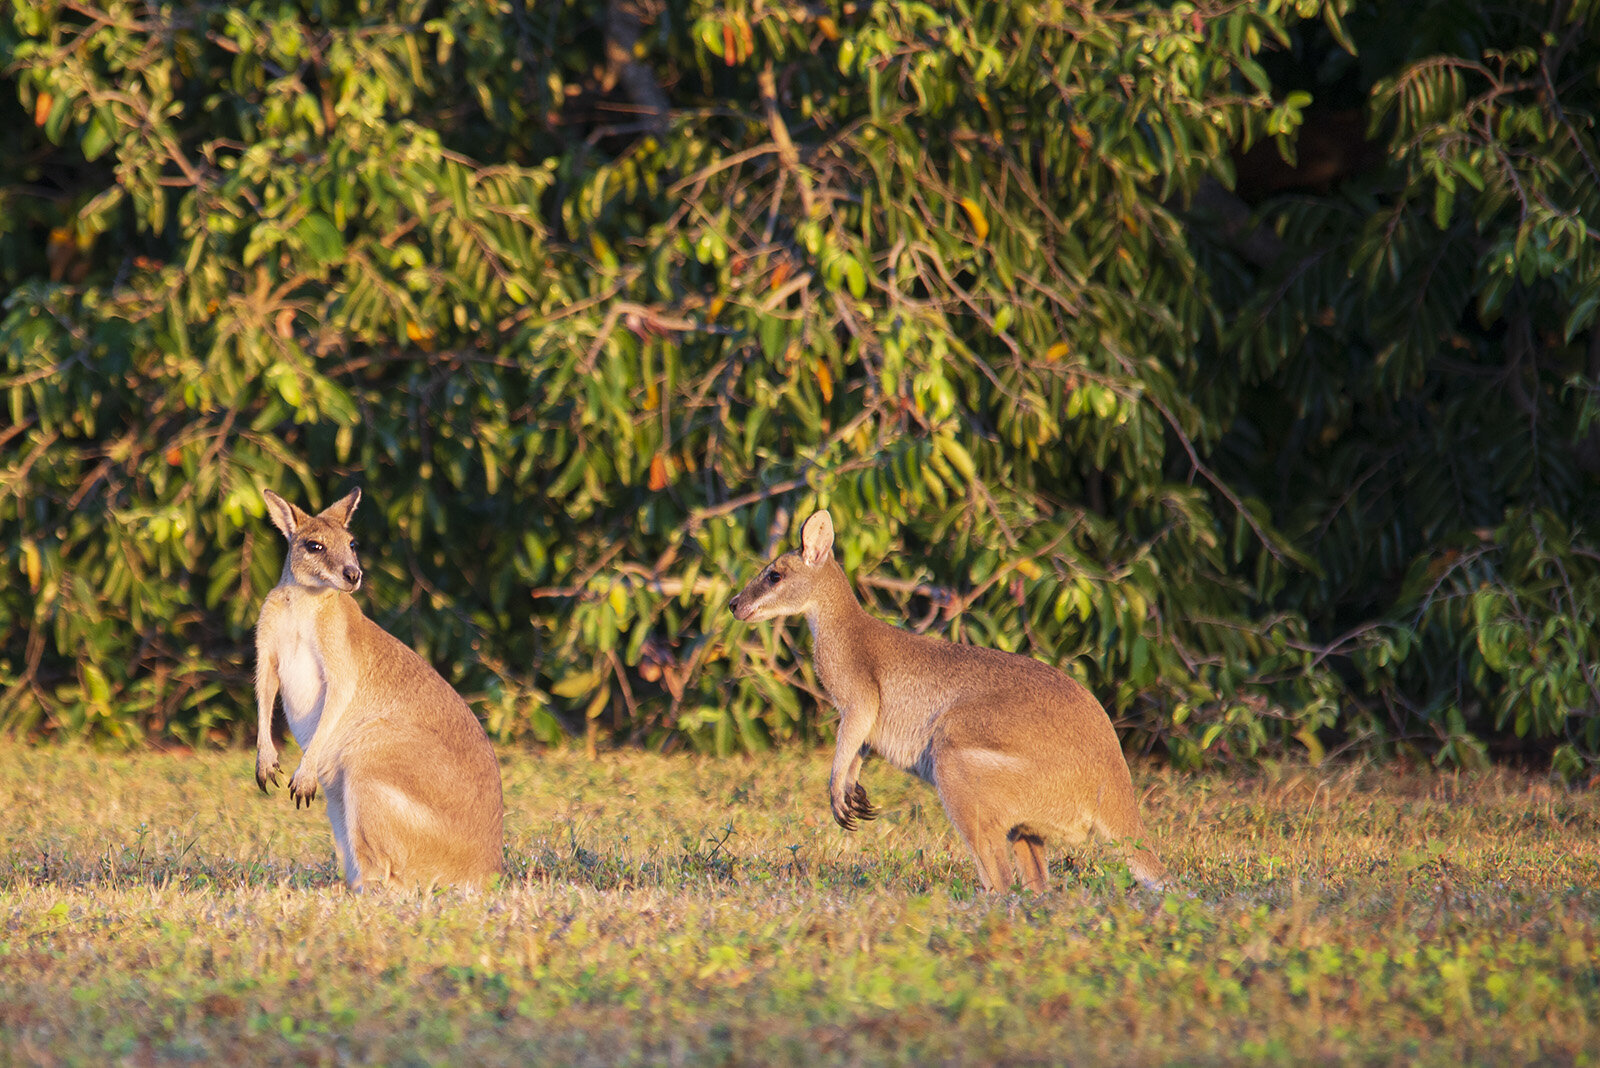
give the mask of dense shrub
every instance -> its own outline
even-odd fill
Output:
[[[572,731],[725,752],[825,730],[798,630],[738,627],[725,599],[813,506],[831,506],[862,592],[915,626],[1068,664],[1133,734],[1181,761],[1376,739],[1467,761],[1521,738],[1574,774],[1600,750],[1593,531],[1598,325],[1595,4],[1477,5],[1325,2],[815,6],[628,0],[602,5],[259,0],[241,5],[21,1],[0,25],[0,284],[4,285],[0,540],[11,579],[0,596],[0,726],[24,733],[226,740],[249,724],[249,625],[282,557],[257,492],[269,485],[311,507],[361,483],[370,612],[457,679],[501,738]]]

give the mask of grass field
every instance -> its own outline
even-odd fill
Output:
[[[1279,771],[1247,778],[1134,769],[1152,834],[1182,889],[1162,896],[1133,888],[1114,854],[1101,849],[1051,864],[1056,888],[1044,896],[985,897],[931,790],[877,761],[863,775],[885,815],[852,836],[833,826],[826,807],[827,755],[811,751],[721,762],[635,753],[505,752],[508,877],[491,892],[350,896],[338,881],[323,805],[297,813],[286,795],[256,792],[251,753],[113,755],[0,746],[0,1064],[291,1063],[477,1064],[760,1063],[1595,1063],[1600,1043],[1600,795],[1501,772],[1474,777],[1369,769]]]

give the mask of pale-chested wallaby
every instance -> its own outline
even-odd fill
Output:
[[[914,634],[873,617],[862,608],[833,553],[834,528],[826,510],[811,515],[801,529],[801,548],[776,557],[730,604],[736,618],[750,622],[803,613],[812,631],[816,673],[842,715],[829,785],[833,818],[847,830],[877,815],[857,777],[867,747],[931,783],[975,859],[984,889],[1004,892],[1017,879],[1029,890],[1044,892],[1049,878],[1042,846],[1047,837],[1077,845],[1091,828],[1113,841],[1123,841],[1130,870],[1140,882],[1159,889],[1165,875],[1161,862],[1142,844],[1145,834],[1127,765],[1106,712],[1083,686],[1054,667],[1028,657]]]
[[[289,541],[282,577],[263,603],[256,631],[258,728],[257,783],[265,793],[281,771],[271,732],[275,696],[281,695],[287,722],[304,754],[288,785],[297,809],[312,802],[320,783],[346,882],[354,890],[385,884],[479,886],[502,869],[503,796],[498,761],[483,729],[460,696],[422,657],[366,617],[352,596],[363,575],[348,526],[361,495],[358,488],[314,517],[269,490],[262,491],[272,522]]]

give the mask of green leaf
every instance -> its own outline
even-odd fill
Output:
[[[304,244],[318,264],[325,267],[341,262],[345,256],[345,245],[343,237],[330,220],[322,213],[314,211],[309,213],[296,224],[295,233]]]

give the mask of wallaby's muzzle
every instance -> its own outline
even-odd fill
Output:
[[[764,620],[798,610],[798,606],[785,606],[777,603],[782,600],[778,588],[783,579],[780,562],[774,561],[746,585],[744,589],[730,600],[729,606],[736,619],[747,622]]]

